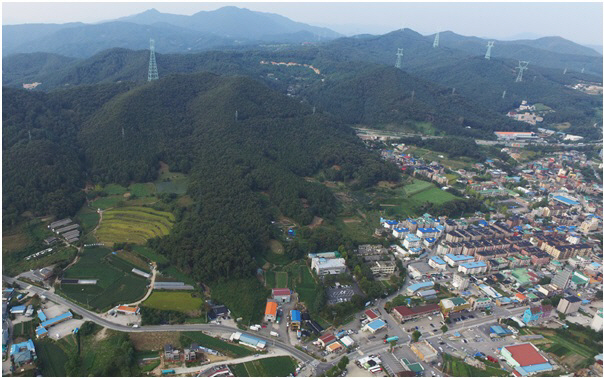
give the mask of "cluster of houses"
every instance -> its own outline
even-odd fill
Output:
[[[349,335],[352,331],[342,330],[336,333],[329,332],[322,335],[314,342],[315,345],[323,349],[328,353],[332,353],[341,352],[348,350],[354,346],[355,342]]]
[[[78,241],[80,236],[79,225],[80,224],[74,223],[70,218],[66,218],[61,220],[53,222],[47,227],[56,234],[64,238],[68,243],[72,244]],[[53,240],[49,238],[47,243],[53,242]]]

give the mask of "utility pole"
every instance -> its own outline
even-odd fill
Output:
[[[494,41],[488,41],[487,46],[487,50],[485,55],[485,59],[490,60],[491,54],[491,50],[494,45]]]
[[[564,76],[567,72],[567,68],[565,68],[563,72],[563,74]]]
[[[403,49],[399,47],[396,54],[397,58],[395,65],[396,68],[401,69],[402,65]]]
[[[238,121],[238,110],[236,110],[235,113],[235,121]]]

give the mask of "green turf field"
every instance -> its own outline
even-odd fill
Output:
[[[295,372],[297,364],[290,356],[280,356],[278,357],[270,357],[231,366],[232,370],[236,376],[249,377],[285,377]]]
[[[115,196],[101,197],[90,203],[91,208],[95,209],[99,208],[103,210],[114,207],[119,203],[125,201],[125,198],[121,195],[113,195]]]
[[[187,313],[193,311],[200,310],[203,303],[202,297],[193,297],[191,292],[185,291],[154,291],[151,295],[143,304],[144,306],[161,310],[170,310],[183,312]]]
[[[97,238],[108,246],[118,242],[125,242],[143,244],[149,239],[154,237],[167,235],[172,227],[174,221],[174,217],[171,213],[152,209],[147,207],[120,207],[103,212],[102,222],[96,233]]]
[[[251,355],[255,353],[254,351],[245,347],[235,344],[226,342],[216,338],[207,335],[201,332],[183,332],[182,336],[192,341],[197,343],[201,346],[216,350],[234,357],[243,357]]]
[[[288,286],[288,276],[287,272],[276,272],[276,284],[278,288],[287,288]]]

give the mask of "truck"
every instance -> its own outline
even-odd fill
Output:
[[[301,330],[297,330],[297,338],[300,339],[302,335],[301,332]]]
[[[273,331],[272,332],[271,330],[270,335],[275,337],[279,337],[279,334],[277,332]]]
[[[175,370],[173,369],[165,369],[161,370],[162,375],[175,374]]]
[[[393,341],[398,341],[399,339],[399,337],[397,336],[393,336],[391,337],[387,337],[389,338],[384,339],[384,343],[389,343]]]
[[[259,331],[259,327],[256,325],[252,325],[251,327],[250,325],[250,330],[257,331]]]

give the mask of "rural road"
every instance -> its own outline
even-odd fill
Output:
[[[190,331],[198,331],[241,332],[238,328],[220,325],[208,324],[187,324],[165,325],[158,325],[144,326],[136,328],[116,324],[101,317],[100,315],[90,311],[60,296],[49,291],[29,284],[7,276],[3,276],[3,280],[9,283],[18,285],[28,290],[44,296],[54,302],[67,306],[73,311],[85,318],[93,322],[109,329],[124,332],[167,332]],[[306,364],[307,364],[315,359],[292,346],[276,340],[271,339],[267,340],[267,345],[287,352]],[[254,332],[247,332],[253,335]]]

